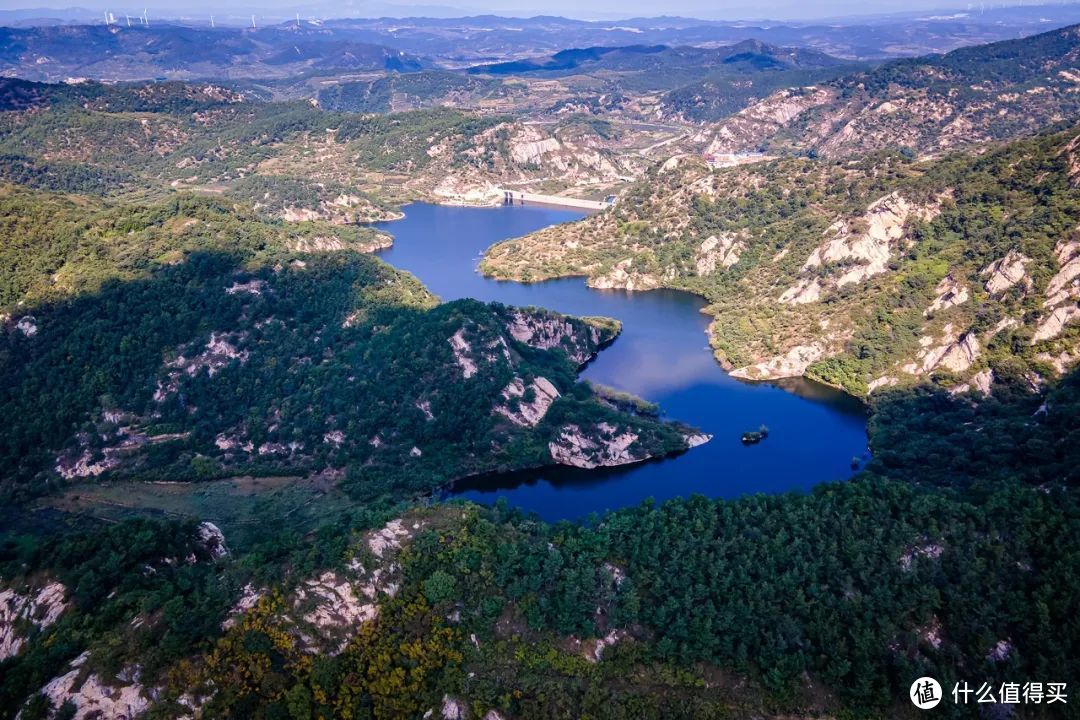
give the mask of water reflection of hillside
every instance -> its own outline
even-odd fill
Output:
[[[679,456],[666,458],[657,458],[639,463],[619,466],[588,469],[564,466],[557,466],[508,472],[495,472],[463,478],[454,483],[447,493],[447,497],[465,494],[478,493],[482,494],[523,487],[528,487],[543,483],[562,489],[593,489],[604,484],[616,482],[627,475],[639,472],[645,466],[657,467],[670,463]],[[616,502],[616,506],[623,504]]]
[[[779,388],[795,395],[801,398],[815,402],[826,403],[832,408],[840,412],[865,419],[867,415],[867,407],[862,401],[848,394],[827,385],[803,378],[785,378],[761,383]]]

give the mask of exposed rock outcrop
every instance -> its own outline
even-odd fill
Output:
[[[991,295],[998,296],[1015,285],[1022,282],[1029,287],[1031,282],[1027,274],[1025,267],[1031,260],[1012,248],[1006,255],[992,263],[982,270],[981,274],[988,277],[984,287]]]
[[[804,304],[818,301],[826,287],[842,287],[849,284],[859,283],[888,270],[894,245],[905,236],[908,221],[913,218],[932,219],[938,212],[938,205],[919,206],[910,202],[896,191],[871,203],[864,214],[856,220],[839,219],[825,230],[826,240],[814,249],[800,270],[802,277],[779,296],[778,301],[785,304]],[[820,273],[834,267],[834,272]]]
[[[591,278],[587,282],[588,286],[597,289],[624,289],[628,291],[635,291],[655,289],[661,287],[662,279],[654,274],[639,272],[633,268],[633,258],[627,258],[616,263],[608,273]]]
[[[457,205],[495,205],[502,202],[504,193],[498,186],[489,181],[475,181],[452,174],[444,177],[433,189],[432,193],[440,202]]]
[[[835,223],[825,232],[832,236],[811,254],[804,266],[804,270],[830,263],[853,261],[859,264],[843,273],[835,280],[837,286],[858,282],[885,271],[890,257],[890,244],[902,237],[905,223],[913,207],[900,195],[894,193],[872,203],[861,220],[867,229],[859,234],[851,223],[842,220]]]
[[[264,281],[256,278],[243,283],[236,282],[224,291],[228,294],[233,295],[241,293],[245,293],[255,295],[261,295],[265,286]]]
[[[791,287],[785,290],[778,299],[778,302],[793,305],[806,304],[816,302],[820,299],[823,289],[819,278],[815,277],[809,278],[801,278]]]
[[[692,449],[708,442],[714,437],[710,434],[697,433],[693,434],[687,434],[683,436],[688,448]]]
[[[986,396],[990,395],[995,376],[992,370],[988,368],[973,375],[971,381],[973,388],[977,390]]]
[[[962,285],[949,274],[935,288],[936,298],[923,314],[929,316],[939,311],[962,304],[968,301],[970,297],[968,288]]]
[[[374,591],[371,597],[362,598],[357,595],[350,580],[333,572],[328,571],[315,578],[306,581],[296,590],[294,598],[294,607],[304,612],[303,617],[304,622],[328,635],[344,635],[344,631],[354,628],[377,617],[378,611]],[[336,648],[337,653],[343,650],[348,636],[336,638],[340,644]]]
[[[1080,317],[1080,306],[1075,305],[1058,307],[1039,323],[1032,337],[1032,344],[1052,339],[1060,335],[1066,326]]]
[[[88,653],[84,653],[71,664],[72,670],[51,680],[41,691],[55,710],[68,701],[76,708],[73,720],[96,720],[103,717],[112,720],[129,720],[145,712],[151,703],[137,679],[138,673],[137,667],[128,675],[135,677],[126,684],[113,685],[103,683],[98,675],[85,672],[82,666],[88,657]]]
[[[728,268],[736,265],[739,261],[741,252],[745,249],[745,242],[735,235],[730,233],[722,233],[718,236],[713,235],[705,239],[701,244],[695,254],[695,267],[698,275],[706,276],[712,274],[718,266]]]
[[[1036,357],[1037,360],[1050,364],[1059,376],[1063,374],[1080,360],[1080,348],[1071,351],[1063,351],[1055,355],[1048,353],[1039,353]]]
[[[24,627],[28,624],[42,630],[54,624],[67,607],[65,599],[66,589],[62,583],[52,581],[39,588],[25,588],[18,590],[7,588],[0,591],[0,661],[17,655],[25,644]]]
[[[304,648],[314,652],[340,653],[353,636],[359,626],[378,617],[380,599],[395,596],[400,586],[401,572],[398,555],[415,532],[423,526],[424,520],[415,520],[408,528],[401,518],[390,521],[382,528],[366,533],[353,548],[353,558],[341,570],[324,570],[301,582],[285,600],[285,609],[279,616],[284,629],[297,637]],[[256,606],[266,593],[248,584],[234,604],[223,626],[226,630],[234,626],[247,611]]]
[[[875,379],[868,383],[868,389],[867,393],[868,395],[880,388],[885,387],[894,386],[899,383],[898,378],[892,376],[882,376]]]
[[[944,330],[944,336],[940,344],[934,345],[933,337],[925,336],[919,341],[922,347],[914,361],[903,366],[902,371],[912,375],[918,375],[930,373],[940,368],[959,373],[968,370],[980,354],[981,348],[977,336],[972,331],[960,337],[956,336],[953,326],[949,323]]]
[[[440,711],[443,720],[466,720],[468,715],[466,706],[464,702],[448,695],[444,695]]]
[[[276,216],[288,222],[323,221],[338,225],[349,225],[387,221],[401,218],[400,213],[382,209],[364,197],[343,191],[334,197],[322,197],[314,207],[283,204],[276,208]],[[255,206],[256,210],[271,209],[271,199],[268,193]]]
[[[469,379],[478,373],[481,367],[503,362],[513,364],[513,360],[507,340],[501,333],[492,337],[482,329],[469,322],[458,328],[448,340],[456,363],[460,368],[465,379]]]
[[[956,395],[971,391],[976,390],[986,396],[990,395],[994,377],[992,369],[984,369],[971,377],[970,381],[956,386],[950,390],[951,394]]]
[[[380,530],[370,533],[366,540],[368,549],[376,557],[381,559],[388,553],[400,550],[403,542],[411,536],[411,531],[406,527],[401,519],[396,519],[389,522]]]
[[[542,311],[514,310],[509,316],[507,323],[507,329],[513,339],[531,347],[539,349],[562,349],[573,362],[583,365],[593,358],[601,345],[613,339],[618,334],[618,326],[613,322],[611,330],[599,327],[591,322],[580,332],[567,316]]]
[[[495,407],[494,412],[501,414],[517,425],[525,427],[535,427],[543,418],[554,401],[560,397],[560,393],[550,381],[543,377],[538,377],[526,387],[520,378],[515,377],[501,393],[506,403]],[[526,395],[531,395],[531,400],[526,399]]]
[[[352,250],[359,252],[368,253],[391,247],[393,242],[392,237],[384,233],[373,233],[368,240],[359,242],[332,235],[299,236],[291,244],[292,249],[298,252],[318,252]]]
[[[380,598],[395,596],[400,586],[402,570],[396,558],[405,544],[422,525],[419,521],[407,528],[402,519],[394,519],[379,529],[367,533],[362,539],[351,562],[341,571],[326,570],[300,584],[286,603],[290,612],[283,618],[308,649],[337,653],[344,648],[359,626],[378,617]]]
[[[584,654],[586,659],[591,662],[598,662],[602,660],[605,649],[613,646],[625,639],[628,635],[627,631],[620,629],[611,629],[604,637],[598,638],[591,642],[582,643],[586,650]]]
[[[987,661],[996,663],[1007,661],[1012,654],[1013,644],[1008,640],[999,640],[989,651],[986,656]]]
[[[647,458],[646,454],[634,452],[633,447],[638,438],[635,433],[628,431],[617,433],[617,428],[607,423],[599,423],[596,427],[597,433],[585,433],[577,424],[568,424],[559,429],[556,438],[549,443],[549,449],[552,459],[559,464],[590,469],[603,466],[615,466],[637,462]]]
[[[414,405],[424,416],[427,421],[431,421],[435,420],[435,416],[432,410],[431,401],[429,400],[423,400],[415,403]],[[340,442],[336,443],[340,445]]]
[[[228,549],[225,543],[225,538],[223,532],[212,522],[204,521],[198,525],[196,530],[198,542],[203,545],[210,557],[215,560],[223,558],[229,555]]]
[[[915,629],[921,642],[938,651],[943,646],[943,638],[942,625],[940,620],[935,614],[928,623]]]
[[[718,155],[744,152],[759,145],[762,139],[788,126],[809,109],[829,102],[833,97],[831,92],[823,88],[806,88],[776,92],[764,99],[741,110],[722,124],[705,150],[706,155]]]
[[[544,127],[516,122],[499,124],[469,137],[445,136],[434,141],[425,151],[433,161],[432,167],[415,180],[416,189],[426,190],[427,185],[437,201],[458,205],[494,205],[503,202],[502,185],[526,191],[539,188],[540,182],[583,187],[633,179],[644,164],[639,155],[619,151],[612,142],[592,133],[553,133]],[[468,163],[452,162],[461,158],[469,159]]]
[[[1036,132],[1068,116],[1076,89],[1075,35],[1073,28],[1062,28],[1055,39],[1061,44],[1049,52],[1026,47],[1014,65],[1017,72],[1011,77],[995,76],[992,81],[984,81],[979,61],[958,64],[932,57],[917,61],[894,76],[871,72],[872,84],[857,75],[824,86],[776,91],[724,120],[708,149],[710,153],[754,152],[765,147],[789,150],[811,150],[828,157],[864,156],[889,148],[910,147],[921,155],[937,155],[949,149]],[[1063,167],[1074,185],[1080,181],[1080,165],[1070,151]],[[666,106],[669,113],[676,116],[685,100],[680,97],[680,103]],[[716,100],[716,96],[703,89],[696,100]]]
[[[54,469],[64,480],[72,480],[82,478],[96,477],[120,465],[120,460],[112,453],[106,452],[95,460],[93,452],[88,448],[84,448],[80,454],[63,454],[58,458]]]
[[[24,316],[18,320],[15,326],[17,330],[27,337],[31,337],[37,334],[39,329],[33,316]]]
[[[227,630],[235,625],[238,617],[255,607],[261,598],[265,596],[265,590],[257,589],[250,582],[242,590],[241,596],[231,607],[227,617],[222,623],[222,629]]]
[[[906,571],[910,570],[916,559],[923,558],[936,561],[944,553],[944,548],[940,543],[924,541],[920,544],[908,547],[902,554],[899,560],[899,564],[902,569]]]
[[[737,378],[753,380],[763,380],[802,376],[810,365],[825,356],[824,346],[817,341],[808,345],[800,345],[792,348],[785,354],[758,363],[733,370],[730,375]]]
[[[453,350],[454,357],[457,364],[461,367],[464,378],[468,379],[477,373],[478,367],[475,361],[470,355],[472,348],[468,342],[464,337],[464,329],[459,329],[448,340]]]
[[[102,415],[103,427],[96,440],[103,442],[102,446],[94,447],[96,441],[89,431],[76,433],[74,445],[63,450],[57,455],[54,467],[56,473],[67,480],[96,477],[122,465],[125,458],[129,458],[138,448],[185,438],[189,433],[167,433],[148,435],[133,424],[126,425],[120,423],[137,423],[138,417],[121,411],[105,411]],[[227,444],[233,440],[220,434],[218,442]]]
[[[932,369],[943,368],[956,372],[963,372],[971,366],[980,353],[980,345],[975,333],[967,333],[955,343],[949,346]]]
[[[1080,241],[1059,242],[1055,250],[1055,257],[1059,265],[1059,270],[1049,282],[1045,294],[1047,298],[1044,303],[1044,307],[1054,307],[1072,299],[1080,299]]]
[[[894,192],[871,203],[866,212],[857,222],[839,220],[827,229],[826,234],[832,236],[814,251],[803,266],[803,271],[833,263],[857,263],[852,267],[844,271],[834,280],[837,286],[861,282],[868,278],[886,271],[891,255],[891,245],[903,237],[908,219],[916,215],[928,219],[937,213],[935,208],[921,208],[909,202],[898,193]]]
[[[166,365],[169,370],[165,379],[159,381],[154,396],[155,401],[161,402],[178,390],[182,373],[192,378],[204,369],[211,378],[234,361],[245,363],[249,357],[249,351],[237,348],[247,337],[245,333],[226,333],[212,332],[205,346],[198,354],[188,357],[183,354],[178,355],[176,359]]]
[[[511,159],[518,164],[540,166],[545,156],[560,149],[561,143],[555,137],[546,137],[538,130],[531,126],[526,126],[513,137],[508,147]]]

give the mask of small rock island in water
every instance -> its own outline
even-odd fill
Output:
[[[761,425],[759,429],[755,431],[749,431],[742,434],[741,441],[744,445],[753,445],[758,443],[768,437],[769,431],[766,425]]]

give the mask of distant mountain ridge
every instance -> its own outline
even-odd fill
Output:
[[[756,39],[774,46],[796,46],[848,59],[879,60],[948,51],[960,47],[1028,35],[1056,26],[1080,22],[1080,7],[997,8],[986,12],[856,18],[841,22],[724,22],[675,17],[637,18],[608,21],[587,21],[556,17],[511,18],[488,15],[469,17],[401,17],[325,19],[334,12],[309,3],[299,23],[257,15],[258,31],[252,31],[246,22],[225,27],[220,14],[216,31],[211,28],[209,14],[185,8],[185,20],[152,20],[151,28],[121,23],[106,27],[99,12],[74,7],[66,10],[0,11],[0,25],[10,26],[0,34],[0,46],[7,51],[0,73],[51,82],[75,76],[114,80],[145,79],[164,76],[173,79],[275,78],[305,70],[352,69],[408,70],[419,57],[447,67],[489,64],[554,53],[569,47],[684,46],[716,47]],[[170,27],[169,34],[181,33],[191,48],[210,53],[222,43],[223,34],[234,36],[224,46],[251,41],[253,46],[241,50],[235,63],[190,67],[193,57],[172,58],[138,45],[148,29],[155,35]],[[67,36],[74,31],[76,49],[50,45],[50,39]],[[147,64],[119,60],[118,55],[135,50]],[[114,44],[104,43],[98,33],[117,33]],[[364,46],[393,48],[373,57]],[[66,62],[75,50],[86,54],[79,62]],[[113,51],[106,59],[93,54],[105,48]],[[266,57],[277,54],[276,62],[265,63]]]
[[[376,44],[329,36],[317,30],[270,28],[256,30],[196,28],[176,25],[131,26],[80,25],[26,28],[0,28],[0,72],[38,81],[55,81],[75,76],[115,80],[135,80],[165,77],[172,79],[223,79],[288,77],[310,70],[412,71],[422,69],[427,64],[417,56]]]
[[[534,73],[548,73],[553,74],[604,70],[654,72],[669,69],[694,69],[703,73],[726,66],[733,66],[756,71],[815,67],[830,67],[847,64],[842,60],[817,51],[794,48],[781,48],[751,39],[718,48],[703,48],[687,46],[648,45],[598,46],[562,50],[549,56],[471,67],[469,73],[500,75]]]
[[[693,45],[728,44],[756,38],[776,46],[796,45],[851,59],[884,59],[948,51],[959,47],[1013,38],[1080,21],[1080,6],[1047,5],[1038,7],[989,8],[981,12],[931,13],[909,13],[888,17],[859,17],[849,20],[786,22],[704,20],[684,17],[641,17],[602,21],[587,21],[549,16],[512,18],[489,15],[460,18],[423,18],[327,19],[322,24],[330,29],[369,32],[368,39],[420,54],[437,56],[500,57],[545,54],[571,47],[646,45]]]
[[[782,89],[726,118],[712,133],[708,154],[738,153],[758,151],[813,152],[835,157],[904,146],[917,153],[936,153],[954,147],[1030,134],[1055,124],[1067,124],[1080,113],[1080,24],[1030,37],[957,50],[947,54],[894,61],[871,70],[852,74],[825,83]],[[707,122],[725,118],[724,87],[709,88],[705,83],[671,92],[662,100],[667,116]]]
[[[645,55],[662,53],[670,49],[664,45],[631,45],[620,47],[605,47],[597,46],[586,48],[562,50],[546,58],[538,58],[475,66],[469,69],[469,73],[506,74],[543,71],[557,71],[574,70],[588,63],[594,63],[610,55]]]

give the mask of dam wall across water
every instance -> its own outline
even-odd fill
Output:
[[[602,210],[614,204],[613,199],[601,201],[573,198],[564,196],[548,195],[524,192],[513,190],[503,190],[504,198],[504,204],[539,204],[566,207],[587,210]]]

